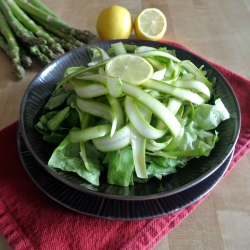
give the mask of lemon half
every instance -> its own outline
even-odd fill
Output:
[[[165,16],[159,9],[155,8],[147,8],[140,12],[136,17],[134,21],[134,28],[136,35],[139,39],[153,40],[154,41],[161,39],[164,35],[167,29],[167,21]]]

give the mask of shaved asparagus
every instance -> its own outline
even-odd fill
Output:
[[[85,100],[78,97],[77,99],[76,97],[76,103],[79,109],[84,112],[90,114],[103,118],[107,120],[111,123],[112,123],[112,127],[110,132],[110,136],[112,137],[116,130],[117,126],[117,118],[116,114],[113,110],[113,109],[108,106],[92,100]]]
[[[124,81],[122,81],[122,89],[123,93],[135,99],[146,107],[154,113],[158,118],[164,122],[164,123],[170,130],[173,134],[174,137],[178,135],[179,132],[181,127],[180,124],[174,115],[159,101],[153,97],[149,94],[143,91],[140,87],[136,86]],[[106,75],[102,75],[98,74],[100,75],[89,75],[81,77],[81,79],[83,79],[87,81],[93,81],[106,85]]]
[[[83,142],[97,138],[103,137],[104,136],[111,133],[111,128],[110,124],[105,124],[107,125],[99,125],[92,127],[86,128],[82,130],[71,130],[69,134],[71,142]]]
[[[134,162],[135,172],[138,178],[148,178],[146,163],[146,156],[145,152],[146,146],[146,138],[141,135],[138,131],[138,130],[131,126],[131,143],[132,151]]]
[[[169,94],[182,100],[186,100],[192,102],[196,104],[200,104],[205,103],[205,100],[199,95],[198,94],[191,91],[190,88],[186,89],[182,88],[179,88],[176,86],[152,79],[151,79],[141,85],[145,86],[144,87],[152,89],[163,92],[164,93]]]
[[[101,150],[99,151],[107,152],[112,151],[123,148],[130,144],[131,138],[131,130],[130,125],[127,125],[125,126],[114,133],[112,137],[109,136],[111,135],[107,135],[99,138],[93,139],[93,142],[97,149]]]
[[[167,129],[163,130],[159,130],[150,125],[145,119],[138,108],[138,107],[136,104],[136,100],[128,96],[125,99],[125,104],[124,102],[125,108],[125,110],[130,121],[133,125],[135,129],[136,128],[138,129],[138,133],[145,138],[152,139],[157,139],[163,136],[167,131]]]
[[[136,52],[136,56],[137,55],[144,57],[157,56],[167,58],[173,60],[175,62],[180,62],[180,60],[176,57],[166,52],[155,50],[148,50],[150,51]]]
[[[153,177],[160,179],[164,176],[177,172],[176,167],[184,167],[189,160],[195,157],[208,156],[218,140],[218,132],[214,130],[219,123],[231,117],[220,99],[214,100],[214,105],[206,103],[212,102],[211,98],[213,91],[211,82],[205,77],[205,73],[188,61],[182,61],[168,52],[166,48],[155,49],[145,46],[134,48],[137,55],[144,57],[150,63],[154,70],[151,78],[147,78],[138,85],[134,85],[133,81],[124,81],[123,76],[113,77],[108,73],[106,62],[112,63],[111,55],[103,49],[93,46],[89,46],[88,54],[92,49],[93,59],[87,66],[75,66],[67,69],[62,80],[57,83],[54,93],[72,96],[56,107],[51,112],[56,112],[54,122],[58,124],[57,116],[67,108],[72,108],[77,110],[79,116],[80,124],[75,126],[70,126],[65,134],[68,146],[67,150],[58,154],[65,142],[64,140],[54,151],[48,164],[51,168],[58,168],[58,162],[62,170],[71,171],[71,166],[67,167],[64,159],[71,160],[77,165],[81,162],[81,169],[94,175],[94,166],[99,169],[99,163],[107,165],[100,168],[107,169],[107,183],[125,186],[132,185],[136,182],[143,183]],[[113,53],[121,58],[121,54],[130,53],[124,45],[120,42],[110,46]],[[95,157],[95,165],[91,159],[91,154]],[[93,180],[83,176],[89,182],[93,184]],[[129,73],[133,73],[133,67]],[[88,150],[92,151],[89,155]]]

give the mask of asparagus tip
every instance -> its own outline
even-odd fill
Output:
[[[13,65],[15,75],[19,78],[17,79],[21,79],[20,80],[24,78],[25,72],[24,68],[20,65]]]

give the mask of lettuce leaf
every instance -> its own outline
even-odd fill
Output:
[[[113,184],[126,187],[132,184],[134,184],[133,183],[134,161],[131,147],[126,147],[120,150],[109,152],[109,161],[108,168],[107,181],[109,184]]]
[[[70,172],[74,172],[84,179],[91,183],[92,185],[97,186],[99,185],[100,169],[100,164],[96,152],[86,152],[87,155],[95,155],[95,158],[88,158],[88,162],[92,169],[92,173],[87,170],[82,159],[80,155],[80,143],[71,143],[68,135],[54,151],[51,156],[48,163],[48,167],[60,169],[64,171]],[[92,150],[93,150],[93,147],[86,147]]]
[[[215,101],[215,105],[205,104],[200,105],[195,109],[194,113],[194,117],[193,122],[194,120],[194,126],[202,130],[211,130],[217,127],[221,121],[223,121],[229,118],[230,116],[227,110],[222,102],[220,98]]]
[[[213,134],[211,131],[199,130],[194,127],[194,121],[191,121],[188,126],[185,127],[184,134],[180,143],[178,147],[179,150],[187,151],[188,150],[193,150],[199,148],[203,148],[205,152],[204,155],[207,156],[209,155],[211,150],[214,148],[215,144],[218,140],[218,134],[215,130]]]

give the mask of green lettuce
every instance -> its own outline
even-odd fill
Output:
[[[99,185],[100,169],[101,169],[100,165],[100,161],[98,159],[98,152],[92,147],[85,147],[90,150],[85,153],[93,157],[88,157],[88,164],[91,166],[92,172],[89,172],[86,168],[83,160],[80,155],[80,143],[71,143],[68,135],[54,151],[51,156],[47,165],[53,168],[61,169],[62,171],[73,172],[77,174],[84,179],[91,183],[92,185],[97,186]]]
[[[229,118],[230,117],[229,113],[226,108],[222,102],[220,98],[216,100],[215,101],[215,105],[205,104],[203,104],[197,107],[194,112],[194,117],[193,122],[194,120],[194,126],[200,129],[205,130],[211,130],[217,127],[221,121],[223,121]]]
[[[134,184],[133,183],[134,161],[131,147],[126,147],[122,149],[110,152],[109,155],[109,161],[108,168],[107,181],[109,184],[113,184],[126,187],[132,184]]]

